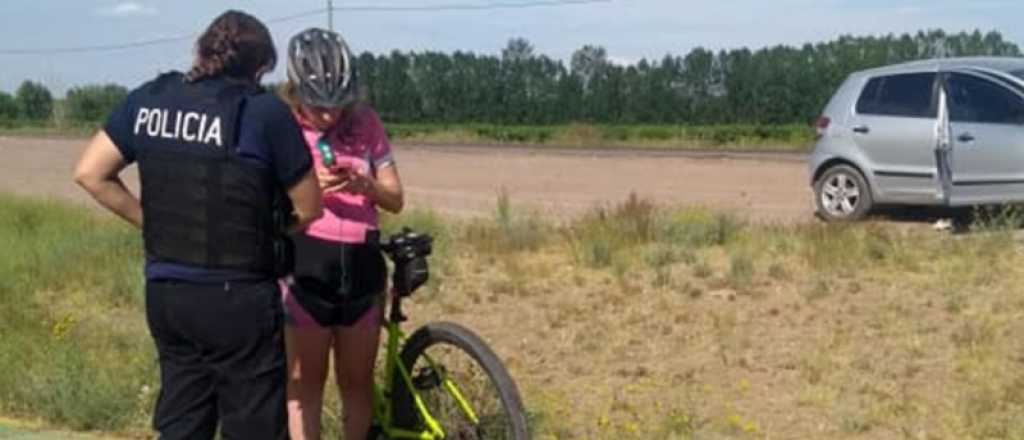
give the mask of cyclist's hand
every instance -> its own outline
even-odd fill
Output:
[[[346,175],[337,172],[322,168],[316,168],[316,178],[324,192],[328,192],[328,189],[337,186],[345,181]]]
[[[343,189],[348,181],[349,175],[346,169],[329,169],[317,168],[317,177],[321,188],[324,193],[328,193],[338,191]]]
[[[347,173],[347,178],[340,190],[351,193],[361,195],[372,197],[375,193],[376,189],[376,181],[361,169],[350,169]]]

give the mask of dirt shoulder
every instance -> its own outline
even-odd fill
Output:
[[[577,215],[597,205],[622,201],[633,192],[663,205],[702,205],[734,212],[753,219],[789,222],[810,220],[812,214],[811,197],[802,153],[780,153],[685,151],[527,147],[506,147],[438,144],[398,144],[395,150],[410,206],[435,210],[442,213],[471,216],[493,213],[497,195],[505,190],[514,204],[558,217]],[[71,182],[71,170],[85,143],[84,139],[49,137],[0,137],[0,191],[88,202],[88,196]],[[137,188],[137,178],[133,167],[123,176],[130,187]]]

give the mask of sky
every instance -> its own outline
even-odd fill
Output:
[[[900,33],[939,28],[949,32],[998,30],[1009,41],[1024,45],[1024,28],[1018,24],[1024,13],[1024,0],[610,0],[594,3],[478,10],[418,11],[335,11],[335,26],[357,52],[424,51],[470,51],[480,54],[498,54],[511,37],[524,37],[533,44],[537,53],[568,61],[573,51],[587,44],[604,46],[613,62],[628,63],[672,54],[683,55],[698,46],[712,49],[757,48],[782,44],[796,45],[829,40],[844,34],[858,35]],[[60,96],[68,87],[90,83],[117,83],[133,88],[162,71],[187,69],[191,61],[194,38],[163,44],[105,52],[11,55],[3,51],[119,44],[196,34],[225,9],[241,9],[267,21],[325,7],[327,0],[251,0],[247,1],[199,0],[2,0],[0,10],[0,90],[12,92],[25,78],[43,82]],[[534,3],[538,0],[334,0],[335,7],[409,7],[499,5]],[[280,51],[289,37],[307,27],[327,25],[325,13],[269,24]],[[285,66],[280,63],[270,80],[282,79]]]

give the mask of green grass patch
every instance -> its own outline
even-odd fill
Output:
[[[795,152],[808,150],[813,141],[813,130],[803,125],[713,125],[701,126],[679,125],[603,125],[581,124],[551,125],[507,125],[468,123],[464,124],[414,124],[385,122],[385,128],[392,141],[453,143],[530,145],[570,148],[636,148],[698,150],[745,150]],[[102,124],[64,121],[59,124],[48,122],[8,121],[0,124],[0,134],[9,136],[84,137],[92,135]]]
[[[521,144],[567,147],[633,147],[700,150],[705,149],[718,149],[792,151],[806,151],[813,140],[813,131],[808,127],[800,125],[763,126],[759,125],[716,125],[700,126],[678,125],[602,125],[576,124],[545,126],[516,126],[481,124],[392,124],[385,125],[392,140],[439,142]]]
[[[40,417],[49,422],[79,429],[121,430],[146,423],[143,417],[151,403],[156,382],[154,357],[148,335],[142,322],[142,253],[138,232],[114,220],[102,220],[81,208],[61,202],[33,201],[0,195],[0,376],[0,411],[6,414]]]
[[[102,124],[98,123],[78,123],[66,122],[58,125],[50,122],[44,122],[6,121],[8,122],[0,122],[0,135],[7,136],[36,137],[61,137],[80,138],[92,136]]]

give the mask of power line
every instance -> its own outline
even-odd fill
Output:
[[[478,10],[531,8],[551,6],[563,6],[613,2],[613,0],[540,0],[542,1],[522,2],[499,2],[483,4],[454,4],[411,6],[359,6],[337,7],[333,10],[340,11],[371,12],[427,11]]]
[[[0,49],[0,55],[31,55],[58,54],[111,51],[136,48],[169,43],[194,38],[199,34],[189,34],[141,41],[132,43],[82,46],[59,48],[21,49]]]
[[[325,8],[319,8],[294,14],[270,19],[266,20],[261,20],[266,24],[274,24],[297,20],[298,19],[306,18],[321,15],[325,13]]]
[[[199,31],[186,34],[153,39],[130,43],[78,46],[59,48],[15,49],[0,49],[0,55],[33,55],[102,52],[138,48],[195,39],[200,35]],[[325,12],[323,8],[265,20],[262,20],[267,24],[275,24],[323,14]]]
[[[514,9],[591,4],[600,3],[608,3],[615,0],[538,0],[527,2],[502,2],[479,4],[444,4],[428,6],[347,6],[320,8],[290,15],[263,20],[265,24],[274,24],[321,15],[333,11],[366,12],[429,12],[473,10]],[[27,49],[0,48],[0,55],[49,55],[79,53],[106,52],[139,48],[195,39],[200,35],[197,31],[187,34],[146,40],[130,43]]]

